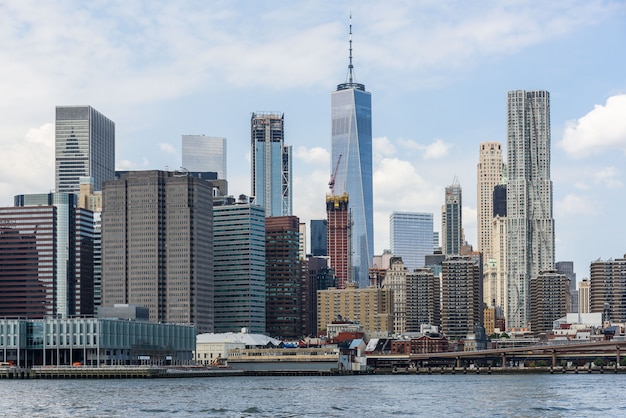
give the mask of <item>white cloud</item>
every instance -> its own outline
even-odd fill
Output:
[[[426,160],[440,159],[447,156],[452,144],[447,143],[442,139],[438,138],[432,143],[427,145],[423,145],[413,140],[400,138],[397,142],[401,146],[407,149],[411,150],[415,150],[422,151],[422,158]]]
[[[159,145],[159,149],[164,152],[170,154],[176,154],[176,148],[172,145],[168,143],[160,143]]]
[[[293,213],[299,217],[301,222],[307,222],[313,219],[326,219],[324,195],[329,192],[328,186],[329,174],[326,169],[319,169],[302,176],[294,176],[293,180],[294,196],[294,202]],[[315,205],[310,203],[315,201]]]
[[[295,149],[294,156],[303,162],[308,164],[319,165],[324,165],[329,166],[330,162],[330,154],[328,150],[324,148],[320,147],[315,147],[309,148],[304,146],[300,146]]]
[[[564,199],[555,201],[554,206],[555,218],[582,215],[589,215],[598,214],[598,208],[591,197],[587,195],[586,196],[574,194],[567,194]]]
[[[559,145],[573,158],[583,158],[595,154],[599,154],[612,149],[618,149],[626,153],[626,94],[613,96],[608,98],[605,105],[595,105],[593,110],[577,120],[568,122],[564,130],[563,138]]]
[[[448,152],[452,145],[446,143],[441,139],[437,139],[432,143],[430,145],[426,146],[424,154],[424,159],[437,159],[447,156]]]
[[[47,123],[37,128],[29,129],[24,136],[24,138],[0,143],[0,153],[2,162],[0,164],[0,196],[7,200],[14,195],[29,193],[46,193],[54,188],[54,124]],[[12,204],[12,202],[2,201],[0,205]]]
[[[377,253],[389,247],[389,215],[394,211],[431,212],[437,217],[440,210],[441,191],[439,186],[431,183],[418,174],[415,168],[410,162],[396,158],[383,158],[374,168],[373,180],[374,198],[374,232],[377,248]]]
[[[137,170],[146,169],[150,164],[147,158],[143,158],[141,162],[139,162],[128,160],[122,160],[116,163],[116,170],[124,171],[127,170]]]
[[[617,168],[610,166],[612,167],[607,167],[598,172],[594,174],[594,179],[596,183],[604,185],[609,188],[618,188],[623,186],[622,182],[617,178],[620,174],[620,172]]]
[[[377,137],[373,139],[373,155],[375,159],[386,157],[390,157],[396,153],[396,149],[392,142],[385,136],[381,137]]]
[[[477,209],[473,207],[463,205],[462,210],[462,224],[466,241],[476,249],[477,237]]]

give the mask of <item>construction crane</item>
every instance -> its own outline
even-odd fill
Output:
[[[340,162],[342,158],[342,154],[340,154],[333,172],[332,172],[330,180],[328,184],[330,189],[330,193],[332,197],[334,194],[334,189],[335,181]]]

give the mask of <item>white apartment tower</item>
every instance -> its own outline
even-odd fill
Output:
[[[508,299],[507,328],[527,327],[530,320],[530,281],[542,271],[554,269],[554,228],[552,194],[552,183],[550,179],[550,110],[549,91],[508,91],[507,98],[507,157],[508,169],[507,194],[507,255]]]

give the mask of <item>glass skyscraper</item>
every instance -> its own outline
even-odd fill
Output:
[[[226,138],[216,137],[211,137],[203,135],[182,135],[182,167],[192,172],[217,172],[217,179],[227,179],[227,143]]]
[[[264,208],[245,200],[226,202],[220,204],[217,200],[213,210],[214,221],[215,315],[215,333],[239,332],[241,328],[247,328],[249,332],[265,334],[266,330],[266,264],[265,241],[265,213]]]
[[[372,179],[372,138],[371,115],[371,94],[365,90],[365,85],[353,81],[352,48],[352,32],[350,23],[350,52],[347,82],[338,85],[337,90],[331,93],[332,170],[336,170],[334,193],[337,197],[347,192],[349,200],[349,209],[352,219],[351,241],[350,246],[352,250],[352,271],[351,278],[362,287],[369,285],[369,275],[368,270],[371,264],[374,251],[373,240],[373,202]]]
[[[92,177],[94,181],[94,190],[98,191],[102,190],[102,181],[114,179],[115,173],[115,126],[112,121],[90,106],[56,106],[55,140],[55,187],[57,192],[79,193],[80,177]]]
[[[433,213],[394,212],[394,211],[390,216],[390,242],[392,254],[397,257],[401,257],[405,267],[411,272],[415,269],[425,267],[425,254],[432,254],[434,249],[433,240]]]
[[[256,204],[265,207],[266,216],[288,216],[292,214],[292,146],[284,146],[284,115],[271,112],[256,112],[251,115],[251,190]]]
[[[545,91],[530,91],[519,90],[507,92],[507,149],[508,157],[507,208],[507,259],[508,293],[507,327],[527,327],[531,318],[530,311],[530,281],[538,276],[540,272],[554,269],[554,222],[552,214],[552,183],[550,179],[550,110],[549,93]]]

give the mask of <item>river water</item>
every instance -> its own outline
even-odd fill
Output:
[[[11,417],[296,417],[302,416],[319,417],[457,416],[462,417],[626,417],[626,374],[508,375],[433,375],[386,375],[319,377],[229,377],[176,379],[118,380],[0,380],[0,416]]]

